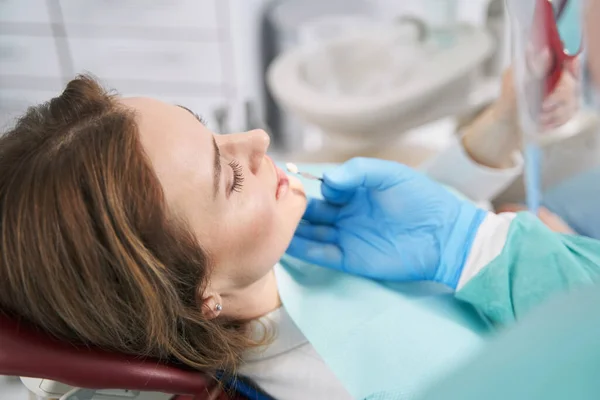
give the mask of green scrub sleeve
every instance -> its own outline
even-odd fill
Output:
[[[519,213],[511,224],[505,245],[500,255],[494,259],[456,293],[457,298],[473,305],[495,324],[506,325],[520,319],[533,308],[555,294],[564,292],[600,281],[600,241],[580,236],[559,234],[551,231],[530,213]]]

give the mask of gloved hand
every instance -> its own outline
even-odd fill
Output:
[[[487,213],[468,202],[460,199],[440,185],[414,170],[399,163],[375,159],[355,158],[324,175],[322,187],[323,200],[311,199],[303,218],[287,251],[288,255],[319,265],[380,280],[401,281],[429,280],[444,283],[452,288],[456,287],[477,231]]]

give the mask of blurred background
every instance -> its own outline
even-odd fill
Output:
[[[92,0],[0,0],[0,127],[4,132],[27,107],[47,100],[60,93],[66,83],[78,73],[88,72],[98,77],[105,86],[128,96],[149,96],[186,106],[204,117],[214,131],[224,133],[262,128],[272,137],[271,153],[279,160],[325,162],[341,161],[355,155],[378,156],[417,165],[445,146],[462,118],[468,118],[499,95],[501,70],[508,64],[508,32],[502,0]],[[0,400],[21,400],[29,397],[18,378],[0,377]]]
[[[78,73],[89,72],[124,95],[148,96],[187,106],[205,118],[213,130],[224,133],[259,128],[267,130],[272,138],[272,153],[276,158],[297,161],[339,161],[357,154],[394,158],[412,164],[422,161],[453,132],[455,120],[478,109],[498,95],[500,69],[507,64],[506,28],[502,1],[492,0],[233,0],[0,0],[0,125],[4,131],[28,105],[40,103],[59,93],[66,83]],[[368,83],[352,86],[354,81]],[[282,61],[273,69],[274,60]]]
[[[311,162],[340,162],[359,155],[396,160],[416,167],[446,147],[465,121],[470,120],[500,95],[502,71],[510,64],[510,32],[503,0],[81,0],[0,0],[0,133],[6,131],[27,108],[58,95],[68,81],[80,73],[90,73],[124,96],[147,96],[183,105],[201,115],[214,132],[227,133],[263,128],[271,136],[271,155],[278,161]],[[18,378],[0,377],[0,400],[22,400],[29,396]],[[581,136],[570,159],[559,158],[565,177],[579,162],[582,148],[600,148],[600,139]],[[522,196],[522,183],[517,194],[504,201]],[[584,129],[568,127],[571,132]]]

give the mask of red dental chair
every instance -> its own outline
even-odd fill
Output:
[[[160,393],[173,394],[172,399],[183,400],[203,400],[207,399],[224,400],[264,399],[269,398],[259,393],[248,397],[230,390],[215,397],[210,397],[210,393],[218,383],[205,374],[137,357],[108,353],[96,349],[74,346],[67,343],[63,343],[45,335],[26,324],[7,317],[0,313],[0,375],[7,375],[45,379],[62,383],[74,387],[71,398],[65,394],[64,399],[91,399],[97,390],[100,398],[105,393],[111,392],[117,399],[121,393],[124,400],[145,399],[138,393],[158,392],[145,398],[166,398],[171,397]]]

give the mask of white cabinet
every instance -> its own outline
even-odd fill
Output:
[[[239,92],[231,40],[231,27],[240,21],[231,21],[232,0],[0,0],[0,124],[10,116],[23,112],[27,106],[44,101],[57,94],[64,85],[77,74],[88,72],[97,77],[106,87],[115,89],[125,95],[137,94],[183,104],[193,109],[210,121],[215,108],[225,105],[239,105]]]
[[[60,78],[61,72],[55,45],[55,40],[51,37],[33,37],[13,35],[0,35],[0,76],[5,75],[11,76],[18,75],[23,76]]]
[[[69,38],[68,42],[72,53],[73,66],[76,71],[88,70],[108,81],[115,80],[142,80],[168,82],[189,82],[212,83],[220,84],[223,79],[219,53],[219,44],[214,42],[210,43],[178,41],[150,41],[126,39],[87,39]]]
[[[50,16],[46,1],[38,0],[0,0],[0,24],[9,23],[50,23]]]
[[[217,19],[217,2],[225,2],[229,0],[96,0],[92,1],[72,0],[59,0],[64,21],[67,28],[71,25],[92,24],[100,26],[131,27],[176,28],[201,29],[207,30],[220,28]]]

